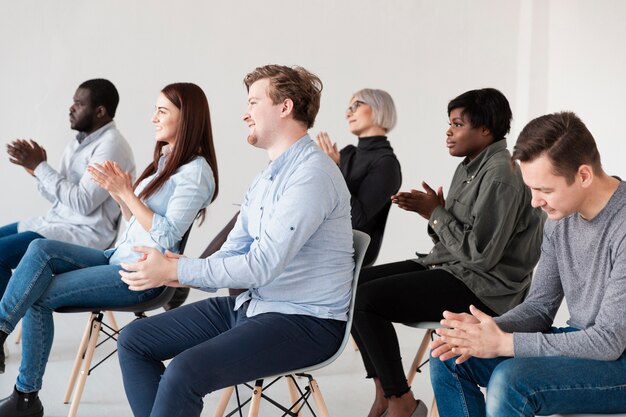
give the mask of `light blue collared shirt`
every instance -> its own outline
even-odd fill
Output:
[[[164,253],[166,249],[176,253],[183,236],[192,223],[200,209],[207,207],[211,200],[215,187],[214,178],[210,166],[203,157],[198,156],[193,160],[179,168],[163,185],[157,192],[143,202],[154,212],[152,228],[147,232],[133,215],[129,221],[127,228],[118,241],[116,248],[105,251],[105,255],[110,256],[109,264],[117,264],[124,262],[135,262],[141,255],[131,249],[135,246],[146,246],[156,248]],[[159,161],[157,172],[143,180],[134,191],[137,195],[160,173],[164,165],[167,155],[163,155]]]
[[[306,135],[291,146],[256,177],[246,195],[237,221],[227,240],[220,250],[206,259],[180,258],[178,266],[178,278],[181,283],[211,291],[220,288],[249,288],[237,298],[235,310],[250,299],[247,316],[270,312],[311,315],[317,317],[346,321],[351,291],[351,284],[354,265],[350,210],[350,195],[344,179],[337,166]]]
[[[53,204],[45,216],[29,218],[18,222],[18,232],[33,231],[49,239],[53,239],[98,249],[105,249],[111,246],[116,236],[120,211],[118,204],[110,197],[109,193],[94,182],[86,169],[88,165],[95,163],[101,164],[108,160],[115,161],[124,171],[129,172],[134,177],[135,165],[132,151],[128,143],[116,128],[115,122],[112,121],[90,134],[78,133],[76,140],[72,140],[65,149],[58,173],[45,161],[39,164],[34,171],[37,182],[37,188],[41,195]]]

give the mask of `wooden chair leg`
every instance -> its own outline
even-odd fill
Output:
[[[299,417],[301,416],[300,410],[302,409],[303,405],[302,403],[294,407],[299,398],[300,398],[300,394],[294,381],[293,376],[284,376],[287,381],[291,403],[291,407],[293,407],[292,411]]]
[[[218,403],[214,413],[212,417],[223,417],[233,392],[235,388],[234,386],[230,386],[223,389]]]
[[[113,312],[111,311],[107,311],[105,312],[106,316],[106,319],[110,326],[115,332],[119,332],[119,327],[116,320]]]
[[[68,417],[75,417],[78,409],[89,371],[97,343],[99,334],[101,327],[101,315],[92,321],[91,332],[80,374],[68,415]]]
[[[439,417],[438,409],[437,405],[436,400],[437,399],[433,398],[431,409],[430,417]]]
[[[353,348],[355,352],[356,351],[359,351],[358,345],[356,343],[353,337],[351,336],[350,335],[350,340]]]
[[[86,325],[75,359],[66,391],[63,401],[66,405],[70,401],[72,393],[74,390],[76,382],[83,360],[87,347],[89,339],[91,329],[93,322],[96,317],[96,314],[92,313],[89,318]]]
[[[318,412],[321,417],[330,417],[329,412],[322,395],[317,382],[315,379],[311,379],[309,383],[310,388],[318,410]]]
[[[261,399],[262,389],[263,380],[257,380],[255,383],[252,395],[248,417],[258,417]]]
[[[21,343],[22,333],[22,329],[21,320],[18,325],[19,326],[15,331],[15,339],[14,343],[16,344],[20,344]]]
[[[407,373],[406,379],[409,386],[411,385],[416,374],[418,366],[422,363],[424,357],[431,339],[432,334],[435,330],[428,329],[425,334],[420,345],[412,363]]]

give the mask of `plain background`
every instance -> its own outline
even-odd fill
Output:
[[[0,2],[0,141],[5,144],[16,138],[33,138],[47,149],[49,162],[56,168],[65,145],[75,137],[68,123],[68,111],[76,87],[86,79],[103,77],[115,82],[121,97],[116,123],[133,147],[139,169],[151,159],[155,132],[150,120],[157,95],[164,85],[182,80],[202,86],[209,99],[218,158],[221,190],[218,199],[210,206],[206,225],[193,231],[186,254],[196,256],[231,217],[255,174],[268,163],[267,154],[246,144],[247,129],[241,119],[247,103],[242,77],[257,66],[272,63],[303,66],[319,75],[324,83],[322,105],[312,135],[324,129],[341,147],[357,141],[347,130],[344,113],[353,92],[365,87],[386,89],[394,98],[398,111],[398,126],[388,135],[403,167],[403,190],[418,187],[423,179],[433,186],[443,185],[445,192],[459,159],[449,156],[445,147],[447,101],[470,89],[496,87],[508,97],[515,117],[508,141],[510,149],[522,127],[532,118],[551,112],[571,109],[579,114],[596,138],[607,173],[626,176],[622,159],[626,149],[622,119],[626,113],[626,49],[623,42],[626,37],[626,2],[618,0],[317,0],[214,1],[182,0],[176,2],[111,0],[98,2],[78,0]],[[50,205],[36,193],[34,179],[0,156],[1,225],[44,213]],[[393,207],[390,215],[378,263],[402,260],[429,249],[431,244],[425,232],[426,220]],[[82,324],[64,319],[60,335],[69,335],[55,342],[51,369],[59,355],[69,360],[78,335]],[[359,385],[355,391],[338,390],[333,406],[366,411],[370,400],[358,399],[371,394]],[[362,372],[358,354],[346,355],[336,373],[346,378],[337,382],[346,389]],[[109,379],[118,392],[105,405],[127,411],[119,385],[118,374]],[[63,377],[49,368],[47,393],[57,398],[55,380],[63,386]],[[11,385],[18,358],[9,360],[10,371],[2,384],[4,393]]]

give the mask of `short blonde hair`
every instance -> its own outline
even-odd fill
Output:
[[[372,108],[374,121],[375,124],[381,127],[387,132],[391,131],[395,127],[397,119],[395,104],[390,94],[383,90],[366,88],[353,93],[353,98],[366,104]]]

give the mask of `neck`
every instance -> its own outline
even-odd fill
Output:
[[[107,124],[113,120],[114,119],[109,118],[105,118],[99,120],[95,123],[94,124],[90,130],[88,131],[82,132],[86,134],[84,135],[89,135],[96,131]]]
[[[381,136],[385,136],[386,134],[386,130],[379,126],[371,126],[358,134],[359,137]]]
[[[585,197],[580,210],[578,212],[585,220],[591,220],[597,216],[605,207],[617,189],[620,183],[620,181],[602,172],[594,178],[594,182],[591,186],[589,191]]]
[[[285,130],[279,133],[272,142],[266,149],[270,160],[273,161],[277,158],[291,146],[307,133],[307,129],[299,126],[294,128]]]

